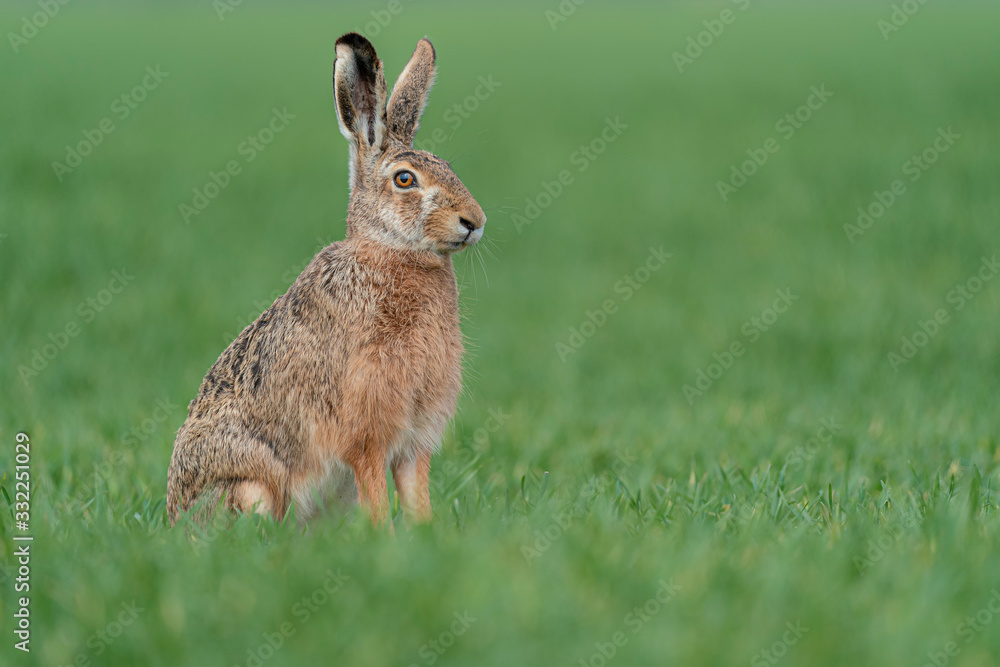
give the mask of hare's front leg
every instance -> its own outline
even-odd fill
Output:
[[[386,475],[387,458],[384,448],[376,446],[368,446],[361,448],[348,462],[354,472],[358,495],[358,503],[368,508],[374,525],[378,526],[386,521],[388,513],[388,491]]]
[[[401,456],[392,463],[392,471],[394,482],[404,510],[415,520],[419,522],[429,521],[432,515],[429,492],[430,453],[421,453],[411,456]]]

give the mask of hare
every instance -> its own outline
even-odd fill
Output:
[[[368,508],[376,525],[386,520],[388,509],[386,470],[390,467],[404,510],[417,521],[430,519],[429,462],[454,411],[461,384],[462,335],[459,327],[458,292],[451,255],[481,240],[486,217],[481,207],[443,159],[411,147],[435,76],[435,50],[428,39],[421,39],[389,97],[382,63],[368,39],[350,32],[337,39],[333,81],[339,128],[350,144],[350,190],[345,239],[321,250],[286,292],[230,344],[206,375],[177,436],[168,472],[167,511],[172,525],[200,496],[242,512],[266,512],[281,520],[294,498],[298,517],[314,513],[314,499],[339,471],[353,475],[358,501]]]

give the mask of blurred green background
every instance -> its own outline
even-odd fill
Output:
[[[6,3],[0,13],[6,45],[0,49],[0,369],[1,663],[15,665],[605,665],[994,665],[1000,652],[1000,610],[997,284],[988,263],[1000,249],[1000,9],[990,3],[927,2],[889,31],[894,3],[756,3],[511,2],[214,3],[70,3],[30,31],[39,3]],[[456,257],[469,352],[459,412],[433,465],[435,521],[413,530],[398,519],[395,537],[374,532],[361,514],[317,519],[306,529],[243,517],[197,534],[166,528],[163,500],[173,438],[206,370],[235,335],[285,289],[321,246],[343,237],[348,149],[336,126],[330,83],[334,39],[354,28],[371,37],[392,81],[424,34],[436,44],[439,73],[417,142],[446,158],[487,211],[486,245]],[[32,437],[31,654],[14,650],[14,438],[22,429]],[[863,206],[895,199],[860,236],[848,230]],[[718,189],[735,168],[756,172],[724,200]],[[180,206],[195,203],[195,190],[216,195],[187,222]],[[948,127],[958,136],[939,154],[920,157]],[[232,160],[240,170],[218,191],[206,186]],[[274,110],[293,117],[263,145]],[[649,273],[642,268],[660,246],[672,256]],[[772,311],[780,289],[795,298],[785,312]],[[813,86],[833,94],[805,112]],[[764,165],[742,165],[768,146]]]

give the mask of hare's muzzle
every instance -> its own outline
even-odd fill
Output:
[[[470,220],[464,217],[460,217],[460,223],[467,233],[462,243],[466,246],[471,246],[478,242],[482,237],[484,232],[485,216],[477,224]]]

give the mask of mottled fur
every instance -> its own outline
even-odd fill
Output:
[[[422,39],[388,100],[382,65],[368,39],[352,33],[337,40],[333,83],[340,127],[351,146],[351,188],[346,239],[321,251],[286,292],[226,349],[208,373],[177,437],[168,475],[167,511],[172,524],[200,498],[218,502],[224,495],[229,506],[240,511],[263,511],[281,519],[294,499],[300,516],[313,512],[315,496],[353,495],[351,471],[359,500],[368,506],[376,523],[387,516],[386,469],[390,468],[404,507],[420,520],[431,514],[428,484],[430,457],[452,415],[460,389],[462,345],[458,314],[458,293],[450,254],[480,239],[486,215],[445,161],[427,152],[413,150],[412,143],[434,76],[435,49]],[[393,179],[402,169],[415,174],[413,187],[399,187]]]

